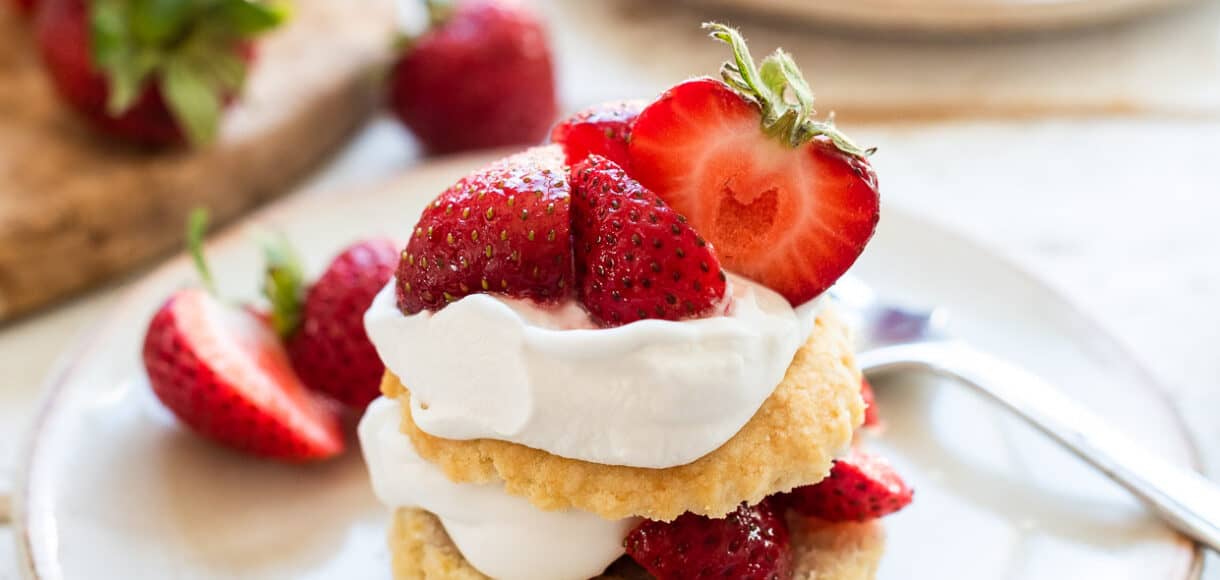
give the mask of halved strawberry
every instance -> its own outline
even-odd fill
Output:
[[[711,246],[693,230],[683,217],[630,177],[615,162],[593,154],[572,168],[572,232],[579,297],[595,321],[605,325],[620,325],[643,319],[677,320],[704,316],[723,304],[726,290],[726,277]]]
[[[538,147],[499,161],[460,180],[434,200],[423,213],[400,260],[397,271],[397,296],[399,309],[408,314],[443,308],[446,304],[473,293],[494,292],[545,302],[555,302],[570,293],[574,276],[570,234],[570,187],[559,146]]]
[[[791,578],[793,573],[789,531],[781,511],[766,500],[755,506],[741,506],[721,520],[687,513],[670,522],[646,521],[635,528],[624,541],[627,554],[657,580],[670,580],[696,578],[730,578],[744,580],[781,580]]]
[[[625,168],[629,167],[628,145],[634,121],[647,103],[641,100],[630,100],[604,103],[579,112],[557,124],[553,129],[550,137],[552,142],[563,146],[567,163],[572,166],[592,154],[596,154],[606,158]]]
[[[913,491],[884,459],[853,447],[847,457],[836,461],[829,476],[819,483],[794,489],[782,499],[788,507],[804,515],[816,517],[828,521],[862,521],[879,518],[900,510],[910,504],[913,498]]]
[[[249,311],[224,305],[203,289],[184,289],[173,295],[155,315],[146,334],[142,358],[155,394],[182,422],[204,437],[252,455],[289,461],[304,461],[330,458],[344,451],[344,441],[337,416],[326,403],[309,392],[294,374],[287,355],[273,330]]]
[[[866,159],[868,152],[856,147],[830,124],[812,120],[812,94],[789,55],[779,50],[756,68],[739,33],[722,25],[712,25],[713,36],[732,45],[736,61],[724,67],[725,82],[703,77],[678,84],[641,112],[634,125],[629,149],[632,175],[688,218],[715,246],[726,267],[780,292],[793,304],[803,303],[826,290],[853,264],[874,232],[880,212],[876,177]]]
[[[207,221],[206,212],[195,211],[188,224],[188,244],[206,289],[192,288],[176,292],[154,315],[143,342],[142,359],[154,393],[183,423],[202,436],[232,448],[258,456],[294,462],[327,459],[341,453],[345,447],[337,412],[328,401],[311,393],[295,375],[285,349],[270,325],[270,317],[251,308],[224,304],[213,295],[213,283],[202,252],[202,240]]]

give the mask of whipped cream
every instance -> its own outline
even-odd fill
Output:
[[[405,315],[397,309],[393,280],[376,298],[365,316],[365,327],[383,362],[411,391],[411,414],[420,429],[436,437],[462,440],[484,438],[513,442],[560,456],[602,464],[664,469],[689,463],[720,447],[744,426],[781,381],[797,349],[807,340],[824,299],[817,299],[794,309],[782,296],[752,281],[730,274],[731,305],[725,316],[680,321],[644,320],[613,328],[598,328],[575,301],[551,307],[491,294],[470,294],[438,311]]]
[[[453,542],[470,564],[486,575],[501,580],[579,580],[596,576],[624,553],[622,541],[638,520],[632,519],[609,521],[587,512],[575,511],[546,512],[534,507],[525,499],[509,495],[499,483],[480,484],[454,483],[437,467],[422,459],[407,436],[399,431],[401,411],[399,402],[382,397],[370,405],[360,423],[359,436],[376,496],[389,507],[415,507],[427,510],[438,517]]]

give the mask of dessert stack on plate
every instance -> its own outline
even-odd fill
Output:
[[[907,506],[913,493],[885,462],[852,445],[867,414],[849,334],[825,291],[853,264],[871,237],[879,216],[878,188],[867,155],[830,122],[813,119],[811,92],[791,58],[780,50],[756,65],[738,32],[718,24],[706,27],[733,50],[719,80],[705,77],[680,82],[653,101],[611,103],[578,114],[555,127],[551,144],[512,155],[470,174],[437,196],[411,229],[395,275],[365,314],[365,329],[386,367],[380,397],[369,406],[358,429],[376,493],[394,512],[389,538],[395,578],[477,578],[582,580],[590,578],[871,578],[884,544],[876,519]]]

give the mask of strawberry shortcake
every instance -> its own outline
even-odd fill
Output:
[[[365,329],[386,368],[379,397],[365,412],[358,431],[376,494],[394,512],[389,538],[395,579],[477,578],[567,580],[598,578],[872,578],[884,544],[877,519],[906,507],[913,492],[886,462],[852,445],[868,411],[848,332],[826,293],[862,253],[879,219],[878,188],[868,155],[829,123],[812,118],[812,94],[790,56],[780,50],[756,65],[735,29],[707,25],[734,53],[719,79],[698,78],[677,84],[652,102],[613,103],[582,112],[556,127],[550,144],[504,158],[459,180],[425,208],[400,256],[395,276],[365,314]]]

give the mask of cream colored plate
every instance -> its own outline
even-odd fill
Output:
[[[328,465],[292,467],[263,463],[218,449],[184,432],[150,394],[139,365],[139,348],[147,319],[170,292],[194,279],[188,262],[179,258],[145,280],[68,354],[50,381],[16,501],[18,533],[26,576],[43,579],[386,579],[389,575],[384,536],[386,514],[374,501],[357,453]],[[1001,412],[954,387],[910,380],[880,386],[880,405],[890,429],[870,445],[889,455],[918,491],[913,507],[886,521],[891,536],[880,576],[885,579],[1024,579],[1083,578],[1180,580],[1197,576],[1200,557],[1196,548],[1151,518],[1123,492]],[[953,331],[1056,379],[1066,391],[1173,460],[1191,465],[1194,455],[1177,417],[1133,360],[1060,298],[984,249],[895,208],[886,208],[879,233],[856,272],[888,295],[949,306],[956,314]],[[420,167],[390,186],[364,195],[320,201],[283,203],[214,241],[209,252],[224,294],[241,297],[252,292],[260,261],[248,238],[253,225],[283,229],[304,251],[315,269],[345,242],[374,233],[406,234],[426,200],[486,158],[459,158]]]
[[[1011,31],[1062,28],[1110,21],[1154,11],[1181,3],[1186,0],[685,0],[691,3],[718,4],[742,9],[858,27],[949,32]]]

